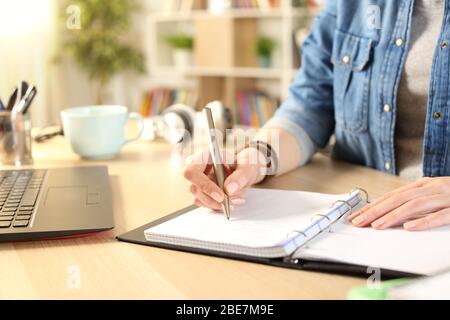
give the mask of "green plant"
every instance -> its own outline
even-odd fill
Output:
[[[179,49],[183,49],[192,50],[194,46],[194,40],[192,36],[181,34],[177,35],[171,35],[166,37],[165,40],[168,44],[174,48]]]
[[[64,25],[67,19],[66,9],[68,5],[77,6],[80,10],[80,18],[81,26],[80,30],[70,30],[65,28],[62,52],[69,54],[81,68],[85,70],[95,86],[96,96],[96,102],[102,105],[105,87],[115,75],[127,70],[132,70],[141,73],[145,72],[145,59],[142,52],[128,43],[126,37],[131,25],[132,15],[138,6],[135,0],[68,0],[63,7]]]
[[[292,3],[292,7],[297,8],[303,8],[308,6],[308,0],[293,0]]]
[[[277,45],[276,41],[271,38],[263,36],[258,39],[257,43],[257,47],[256,49],[258,56],[266,57],[270,57],[271,56],[273,51],[276,47]]]

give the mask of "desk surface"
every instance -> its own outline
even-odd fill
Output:
[[[70,150],[64,138],[57,138],[44,144],[34,146],[35,167],[61,167],[73,165],[91,165],[108,164],[110,173],[116,228],[112,231],[81,239],[5,244],[0,244],[0,299],[201,299],[344,299],[349,289],[366,283],[362,279],[277,268],[255,264],[171,251],[119,242],[114,237],[191,204],[192,199],[187,190],[187,184],[182,178],[182,164],[173,157],[171,146],[160,142],[138,142],[126,146],[117,160],[105,162],[87,162],[81,160]],[[333,162],[322,156],[317,156],[310,165],[287,175],[268,181],[266,187],[292,189],[329,193],[341,193],[350,190],[355,186],[363,186],[375,197],[405,184],[401,179],[364,168]],[[79,270],[80,288],[73,288],[73,281]]]

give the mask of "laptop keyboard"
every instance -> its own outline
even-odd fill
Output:
[[[28,227],[33,216],[37,198],[39,194],[46,172],[45,170],[18,170],[16,171],[0,171],[0,229],[9,228],[24,228]]]

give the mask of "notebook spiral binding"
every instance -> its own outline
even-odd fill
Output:
[[[362,194],[364,195],[364,199],[363,199],[366,203],[370,203],[370,199],[368,191],[364,190],[366,189],[361,188],[357,187],[359,188],[356,188],[349,193],[352,194],[354,192],[359,191],[359,194],[363,193]]]
[[[357,191],[359,196],[361,200],[365,201],[366,203],[370,203],[369,197],[369,193],[364,189],[359,187],[352,190],[349,194],[350,195]],[[340,218],[344,216],[348,213],[351,215],[353,211],[353,207],[349,201],[343,200],[338,200],[329,207],[333,208],[340,203],[345,205],[349,208],[343,213],[341,213]],[[298,264],[302,261],[299,259],[294,258],[298,251],[304,247],[300,247],[289,256],[284,258],[284,262],[294,264]],[[307,234],[301,231],[293,230],[287,235],[288,239],[294,233],[302,235],[307,239]],[[321,217],[326,219],[331,222],[331,218],[326,215],[322,214],[317,214],[310,219],[312,220],[317,217]],[[331,229],[333,222],[325,229],[320,228],[320,222],[318,225],[320,230],[319,234]]]

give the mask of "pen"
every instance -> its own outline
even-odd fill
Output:
[[[18,84],[17,89],[18,87],[18,91],[17,98],[19,102],[25,95],[29,87],[28,83],[26,81],[22,81]]]
[[[13,109],[13,112],[25,114],[28,110],[37,93],[37,91],[36,87],[32,86],[30,87],[29,87],[27,91],[23,97],[19,102]]]
[[[224,201],[222,205],[225,214],[227,219],[230,220],[230,205],[229,198],[226,193],[224,186],[225,178],[224,169],[222,163],[222,159],[217,139],[217,136],[211,109],[207,107],[204,110],[207,120],[209,129],[210,145],[210,151],[214,166],[214,169],[218,185],[224,191],[225,195]]]
[[[19,88],[15,87],[13,92],[10,97],[7,103],[6,108],[7,111],[12,111],[17,102],[18,96],[18,89]]]
[[[1,99],[0,100],[0,112],[3,111],[5,111],[5,107]]]
[[[24,105],[21,111],[25,115],[28,111],[33,101],[37,94],[37,90],[35,86],[32,86],[28,89],[27,94],[24,98],[25,102],[24,101]],[[29,91],[29,95],[28,93]]]

